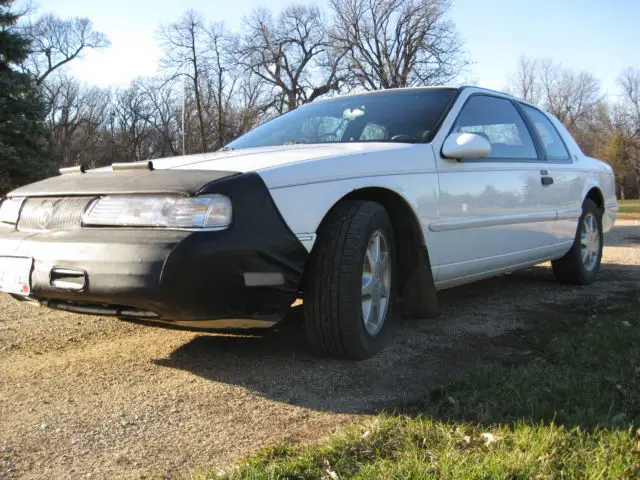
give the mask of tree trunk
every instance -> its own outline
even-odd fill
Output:
[[[195,39],[194,25],[192,25],[191,32],[191,39],[192,61],[194,72],[193,79],[197,113],[198,117],[200,133],[201,137],[200,141],[201,147],[201,153],[205,153],[207,149],[205,134],[204,117],[203,118],[202,106],[200,96],[199,75]]]
[[[205,153],[207,149],[205,134],[205,129],[199,90],[198,86],[197,73],[195,76],[196,80],[194,81],[194,85],[196,101],[196,105],[199,123],[201,139],[201,153]]]
[[[218,133],[218,143],[217,148],[220,148],[224,145],[225,133],[223,125],[223,108],[222,104],[223,98],[223,79],[222,70],[218,63],[218,85],[217,89],[218,111],[217,119],[218,123],[217,127]]]
[[[287,107],[288,111],[296,110],[297,106],[297,102],[296,93],[295,87],[288,91],[287,98]]]

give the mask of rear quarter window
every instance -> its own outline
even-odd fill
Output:
[[[528,105],[521,104],[523,111],[535,128],[544,146],[549,160],[567,160],[571,157],[560,135],[550,120],[540,111]]]

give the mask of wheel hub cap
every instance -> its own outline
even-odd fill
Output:
[[[581,226],[580,240],[582,261],[585,268],[590,271],[594,269],[598,261],[600,253],[600,235],[596,218],[592,213],[588,213],[583,219]]]
[[[370,335],[378,334],[383,325],[390,297],[391,279],[391,263],[389,257],[389,246],[387,240],[382,231],[378,230],[370,237],[363,262],[362,285],[361,295],[362,301],[362,316],[365,328]]]

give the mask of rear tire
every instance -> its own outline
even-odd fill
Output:
[[[565,256],[552,262],[552,268],[557,279],[561,282],[578,285],[588,285],[594,282],[600,267],[603,246],[602,213],[595,203],[590,199],[586,199],[583,204],[583,212],[580,218],[576,234],[572,248]]]
[[[316,355],[359,360],[369,358],[383,348],[389,323],[392,316],[395,294],[395,253],[394,232],[386,210],[379,204],[368,201],[344,201],[335,207],[321,227],[308,267],[304,297],[305,322],[308,340],[312,350]]]

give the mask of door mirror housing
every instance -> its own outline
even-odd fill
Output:
[[[443,156],[450,159],[461,160],[466,159],[487,157],[491,152],[491,145],[487,139],[480,135],[472,133],[453,133],[447,137],[442,147],[442,152]]]

